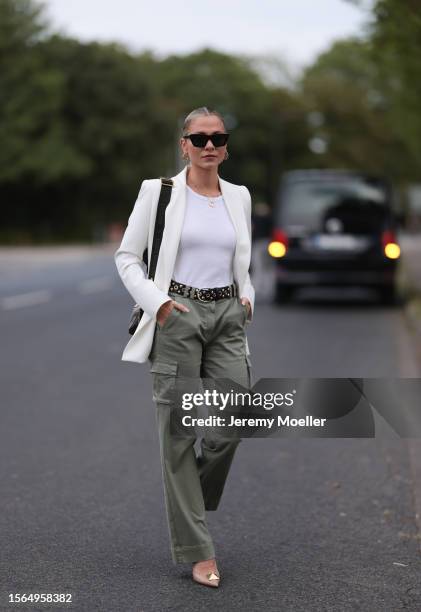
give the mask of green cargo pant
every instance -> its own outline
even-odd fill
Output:
[[[165,502],[173,563],[191,562],[214,558],[215,550],[205,519],[205,510],[216,510],[219,503],[239,439],[214,439],[206,435],[200,441],[201,454],[197,457],[194,447],[196,437],[178,438],[170,434],[170,406],[174,400],[171,391],[175,386],[177,377],[188,377],[198,381],[204,378],[228,378],[249,389],[251,385],[251,362],[246,354],[245,331],[247,307],[242,305],[238,296],[205,303],[170,292],[169,297],[189,307],[190,312],[183,312],[173,308],[162,327],[157,323],[149,360],[153,377],[153,397],[156,407]]]

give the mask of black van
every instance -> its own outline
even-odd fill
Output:
[[[274,212],[271,241],[268,247],[269,254],[276,259],[276,298],[278,302],[286,301],[298,287],[313,285],[342,286],[361,285],[377,289],[384,302],[391,303],[395,302],[395,273],[400,251],[396,236],[397,220],[392,208],[392,188],[386,180],[351,171],[335,170],[297,170],[288,172],[283,175]]]

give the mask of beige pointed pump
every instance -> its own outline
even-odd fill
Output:
[[[200,570],[197,569],[198,562],[193,563],[192,577],[194,581],[198,583],[206,586],[215,587],[219,587],[220,578],[218,570],[214,571],[205,571],[210,569],[207,568]],[[216,560],[212,559],[211,562]],[[215,567],[216,569],[216,562]]]

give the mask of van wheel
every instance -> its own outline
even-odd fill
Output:
[[[288,285],[277,284],[275,294],[275,303],[280,304],[286,303],[290,301],[293,296],[294,288]]]

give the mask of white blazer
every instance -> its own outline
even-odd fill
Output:
[[[172,177],[174,182],[170,201],[166,209],[164,230],[154,280],[148,279],[143,257],[144,248],[148,247],[148,260],[152,251],[153,232],[157,207],[161,185],[161,179],[147,179],[143,181],[120,246],[114,255],[117,268],[124,285],[135,301],[145,311],[138,326],[122,353],[122,360],[143,363],[148,359],[152,346],[156,321],[156,313],[162,304],[171,299],[168,293],[176,258],[183,224],[187,193],[186,184],[187,165],[180,173]],[[239,297],[246,297],[250,300],[251,306],[248,322],[252,320],[255,292],[250,280],[249,271],[251,252],[251,198],[247,187],[233,184],[218,176],[221,191],[236,232],[236,245],[233,262],[233,278],[239,288]],[[250,353],[246,337],[246,354]]]

